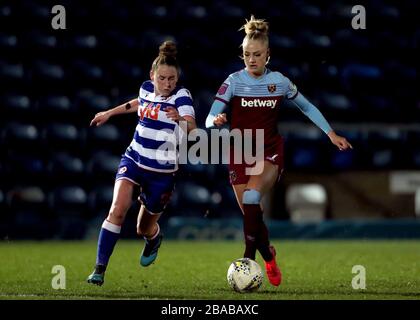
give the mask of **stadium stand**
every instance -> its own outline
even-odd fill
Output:
[[[280,71],[292,79],[304,95],[317,105],[336,130],[348,138],[355,148],[350,152],[339,153],[328,142],[328,138],[287,101],[283,104],[278,126],[285,139],[286,173],[333,175],[338,173],[347,174],[357,171],[380,172],[394,170],[417,170],[420,166],[420,103],[417,90],[418,55],[412,53],[417,50],[420,32],[410,15],[418,9],[418,1],[408,0],[395,5],[383,0],[368,0],[369,23],[368,29],[356,31],[351,28],[351,2],[344,0],[311,2],[304,0],[283,4],[273,0],[260,2],[217,0],[198,4],[194,1],[130,1],[122,3],[112,0],[89,3],[82,1],[60,1],[67,11],[67,30],[51,29],[51,5],[27,0],[0,3],[0,127],[0,194],[1,236],[82,238],[89,220],[106,213],[112,198],[112,185],[119,159],[132,137],[137,119],[114,119],[102,127],[89,128],[89,123],[94,114],[137,96],[140,83],[148,78],[150,65],[157,52],[157,47],[165,38],[177,41],[182,71],[181,82],[192,91],[198,125],[202,128],[216,90],[228,75],[242,67],[239,46],[243,36],[237,29],[251,13],[270,21],[272,58],[269,67]],[[203,216],[209,210],[209,218],[240,215],[233,192],[228,184],[226,166],[198,165],[183,165],[170,209],[172,215]],[[61,227],[54,232],[56,221]]]

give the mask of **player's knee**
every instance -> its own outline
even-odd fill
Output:
[[[109,221],[113,221],[116,223],[122,223],[124,219],[126,214],[126,210],[125,209],[120,207],[121,206],[113,205],[110,210],[109,212],[108,219]]]
[[[242,199],[242,203],[245,205],[246,204],[259,204],[261,200],[261,196],[260,192],[254,189],[248,189],[244,191]]]

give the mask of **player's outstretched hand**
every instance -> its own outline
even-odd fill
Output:
[[[223,125],[227,122],[226,113],[222,113],[215,116],[214,121],[213,120],[214,125],[218,127]]]
[[[353,149],[352,145],[347,141],[347,139],[338,135],[333,131],[329,131],[328,135],[332,143],[338,147],[340,151],[346,150],[349,149]]]
[[[90,125],[91,126],[100,126],[106,122],[107,122],[110,117],[109,113],[105,111],[104,112],[100,112],[95,115],[95,117],[91,120]]]

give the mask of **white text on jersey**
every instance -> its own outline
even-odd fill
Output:
[[[277,100],[273,99],[274,100],[265,100],[259,99],[247,100],[243,98],[241,100],[241,106],[244,107],[264,107],[275,108],[277,103]]]

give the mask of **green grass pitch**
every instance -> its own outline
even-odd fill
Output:
[[[279,263],[283,273],[283,283],[277,288],[271,286],[265,277],[262,287],[256,293],[242,294],[231,291],[226,280],[226,273],[230,262],[242,255],[243,246],[242,242],[226,241],[174,241],[164,240],[156,262],[147,268],[140,267],[138,261],[143,241],[120,240],[116,247],[106,274],[105,284],[101,287],[88,284],[84,281],[93,268],[96,254],[96,242],[91,241],[69,242],[0,242],[0,299],[182,299],[251,300],[325,299],[420,299],[420,241],[272,241],[277,249]],[[353,265],[363,265],[366,271],[366,289],[352,289],[352,280],[355,275],[352,270]],[[61,265],[65,267],[66,275],[66,288],[58,290],[52,289],[52,281],[56,274],[51,272],[54,265]],[[263,268],[262,259],[258,254],[257,260]]]

